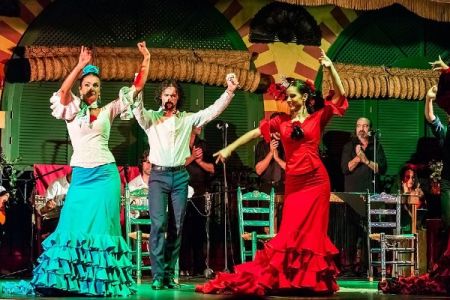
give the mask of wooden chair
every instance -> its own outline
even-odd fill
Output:
[[[143,261],[143,257],[149,257],[149,252],[142,252],[142,245],[143,241],[149,241],[150,233],[143,233],[139,226],[150,226],[152,221],[148,218],[133,218],[131,212],[148,212],[148,205],[140,205],[135,202],[142,202],[142,198],[146,198],[148,193],[144,190],[138,190],[131,193],[128,191],[128,187],[126,187],[125,196],[125,217],[126,239],[128,246],[132,249],[131,254],[131,260],[133,264],[133,271],[135,271],[137,284],[140,284],[142,279],[142,270],[151,270],[151,266],[144,265]]]
[[[271,195],[257,191],[250,192],[243,194],[241,188],[238,187],[237,195],[238,209],[239,234],[240,236],[240,249],[241,261],[245,262],[247,257],[254,258],[257,250],[257,242],[260,240],[265,240],[273,238],[275,235],[274,209],[275,205],[275,195],[273,187],[270,194]],[[250,240],[250,246],[247,244]]]
[[[414,275],[418,275],[419,266],[418,265],[418,237],[416,233],[410,234],[401,234],[401,194],[394,195],[382,193],[380,194],[368,194],[367,199],[367,203],[368,233],[367,237],[368,249],[368,273],[369,281],[373,281],[373,268],[376,266],[381,266],[381,280],[386,280],[386,265],[392,265],[392,276],[398,276],[398,267],[413,267],[413,271]],[[377,247],[371,247],[371,241],[380,245]],[[392,256],[391,260],[386,259],[389,252]],[[409,254],[410,259],[407,259],[405,255],[401,255],[402,253]]]

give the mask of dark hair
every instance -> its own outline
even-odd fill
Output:
[[[155,91],[155,99],[156,103],[160,106],[162,106],[162,102],[161,95],[164,90],[169,87],[174,87],[176,90],[178,95],[178,99],[177,103],[176,108],[179,109],[182,107],[184,98],[184,93],[180,85],[176,80],[168,79],[163,81],[162,81],[159,87]]]
[[[295,80],[293,84],[299,92],[303,95],[304,93],[308,94],[308,98],[305,103],[307,110],[308,113],[311,114],[320,109],[324,107],[324,100],[320,91],[312,91],[310,86],[304,81],[300,80]],[[311,105],[311,100],[315,99],[314,105]]]
[[[0,192],[0,197],[6,195],[6,194],[10,194],[9,191],[5,190]]]
[[[404,182],[403,181],[403,179],[407,171],[410,170],[414,172],[413,179],[414,183],[413,184],[413,188],[416,188],[419,182],[418,179],[416,168],[414,165],[410,164],[407,164],[403,166],[400,171],[400,183]]]
[[[149,154],[149,150],[145,150],[142,154],[139,160],[138,168],[140,173],[142,173],[143,169],[142,171],[142,166],[143,162],[147,161],[148,159]]]
[[[101,79],[99,75],[100,74],[98,74],[94,72],[88,72],[90,73],[83,74],[80,79],[79,84],[80,86],[80,88],[85,77],[90,76],[88,75],[92,75],[98,78],[100,81],[101,83]]]
[[[282,114],[279,112],[274,112],[270,115],[269,119],[272,119]]]

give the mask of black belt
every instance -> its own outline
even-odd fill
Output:
[[[161,166],[153,164],[152,165],[152,170],[157,171],[168,171],[173,172],[183,170],[185,170],[185,166],[183,165],[171,167]]]

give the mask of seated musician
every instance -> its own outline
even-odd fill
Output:
[[[57,225],[59,218],[60,212],[64,202],[64,200],[69,188],[72,174],[71,171],[64,176],[59,178],[58,178],[50,184],[46,191],[45,197],[46,199],[45,203],[38,204],[36,208],[42,217],[43,222],[42,223],[41,233],[43,235],[52,233],[55,229]]]
[[[411,164],[407,164],[403,166],[400,172],[400,185],[399,190],[402,195],[403,193],[402,200],[402,217],[401,215],[402,230],[404,233],[408,233],[415,232],[417,228],[411,228],[414,219],[416,219],[412,216],[416,214],[415,209],[420,208],[425,206],[424,193],[421,188],[417,175],[415,166]]]
[[[150,177],[151,171],[151,164],[148,159],[149,151],[145,150],[141,156],[139,163],[139,168],[140,174],[128,183],[128,188],[130,192],[132,204],[135,205],[143,205],[148,206],[147,193],[148,195],[148,182]],[[129,215],[133,218],[138,218],[144,216],[148,216],[148,213],[141,211],[131,211]]]

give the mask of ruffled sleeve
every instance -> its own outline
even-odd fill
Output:
[[[270,142],[271,138],[270,133],[270,125],[268,120],[264,119],[260,121],[259,128],[263,137],[266,142]]]
[[[259,128],[263,137],[266,142],[270,142],[271,140],[271,133],[280,132],[280,130],[281,116],[279,115],[277,116],[270,119],[271,120],[264,119],[260,121]]]
[[[142,101],[142,92],[137,95],[135,99],[133,96],[136,90],[134,85],[130,87],[126,86],[121,88],[119,92],[119,98],[111,102],[111,117],[113,118],[120,114],[120,118],[123,120],[130,120],[133,116],[132,110],[135,104]]]
[[[72,92],[71,95],[73,100],[68,104],[64,106],[61,102],[60,91],[56,91],[50,99],[51,104],[50,108],[52,111],[51,113],[55,118],[64,120],[69,121],[74,119],[80,110],[80,105],[81,101],[79,97],[75,96]]]
[[[325,105],[323,109],[321,119],[321,124],[323,128],[326,125],[333,115],[342,116],[344,115],[349,106],[348,100],[345,96],[341,96],[338,102],[339,103],[338,105],[334,103],[331,101],[325,101]]]

